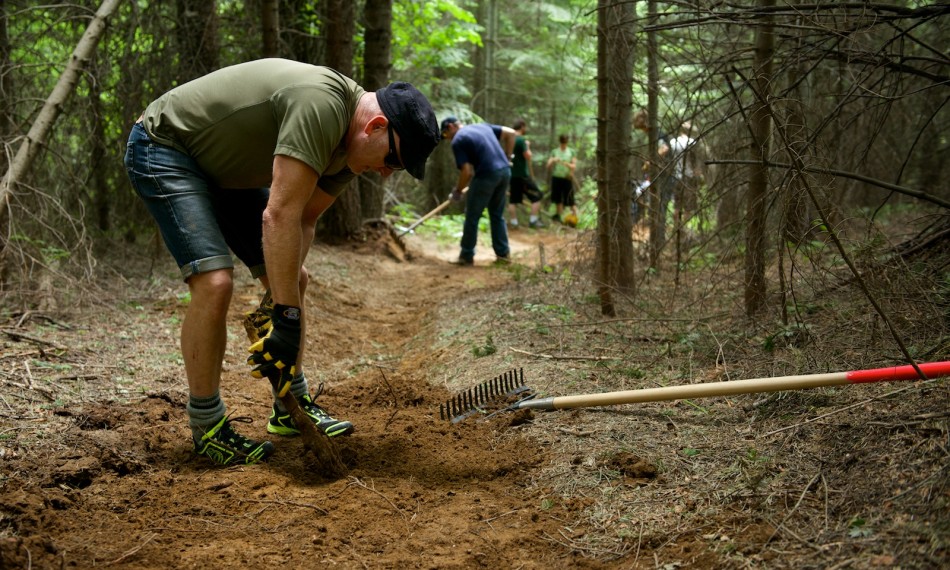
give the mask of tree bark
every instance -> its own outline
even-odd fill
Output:
[[[280,52],[279,43],[280,30],[279,7],[279,0],[262,0],[261,7],[262,39],[262,57],[269,58],[278,57]]]
[[[607,124],[608,98],[607,94],[608,84],[608,12],[610,5],[609,0],[598,0],[597,21],[598,48],[597,53],[598,116],[597,121],[597,148],[596,152],[598,193],[596,199],[598,209],[597,248],[598,278],[598,293],[602,314],[613,317],[617,314],[610,285],[610,241],[607,196],[608,175],[607,170]]]
[[[350,0],[328,0],[326,5],[328,17],[325,33],[327,44],[328,66],[349,77],[353,77],[354,44],[353,39],[355,31],[355,3]],[[324,215],[324,227],[330,236],[345,239],[358,235],[362,228],[361,203],[357,180],[353,180]]]
[[[648,122],[649,175],[652,182],[649,188],[649,223],[650,227],[649,250],[649,267],[655,270],[659,270],[659,259],[665,240],[666,214],[660,211],[662,191],[669,173],[660,170],[660,158],[658,154],[658,139],[659,133],[657,125],[659,80],[656,32],[652,29],[658,22],[657,5],[656,0],[648,0],[648,23],[651,27],[647,32],[647,63],[648,69],[647,88],[648,102],[647,106]]]
[[[606,149],[605,156],[607,177],[604,198],[599,205],[605,208],[605,213],[598,218],[607,225],[599,230],[607,233],[607,249],[603,253],[608,283],[614,289],[625,292],[631,292],[634,286],[633,263],[632,225],[630,215],[631,191],[629,180],[632,93],[630,87],[633,80],[632,50],[633,38],[634,5],[626,0],[613,0],[608,10],[607,47]]]
[[[76,47],[56,85],[47,99],[0,182],[0,227],[5,224],[11,193],[15,190],[27,173],[33,161],[45,145],[50,132],[64,105],[76,86],[83,70],[93,56],[101,36],[106,28],[106,21],[120,4],[121,0],[104,0]]]
[[[363,16],[364,32],[364,50],[363,87],[368,91],[375,91],[388,84],[391,65],[392,21],[392,0],[366,0]],[[369,172],[362,175],[359,180],[359,192],[361,204],[361,214],[364,219],[375,219],[383,217],[384,203],[384,181],[378,173]]]
[[[767,103],[771,90],[774,44],[773,18],[769,15],[764,15],[756,33],[752,86],[757,92],[749,117],[752,136],[751,159],[758,163],[749,167],[749,186],[747,198],[747,221],[745,271],[745,312],[750,316],[760,313],[765,306],[767,290],[765,278],[765,269],[767,210],[766,206],[769,187],[768,169],[766,165],[769,158],[771,123]],[[759,0],[759,6],[766,9],[775,5],[775,0]]]

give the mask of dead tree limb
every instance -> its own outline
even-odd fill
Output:
[[[9,210],[8,206],[12,193],[26,175],[33,161],[45,145],[50,132],[64,105],[78,83],[84,68],[89,62],[106,27],[106,21],[117,8],[121,0],[104,0],[73,52],[62,75],[35,120],[0,182],[0,227],[4,222]]]

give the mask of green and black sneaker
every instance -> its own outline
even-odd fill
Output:
[[[320,406],[314,402],[309,394],[297,399],[298,403],[307,415],[312,419],[318,430],[322,431],[327,437],[334,437],[348,435],[354,431],[354,426],[350,421],[338,420],[332,417]],[[300,433],[289,413],[279,411],[275,402],[267,427],[267,432],[284,436],[296,435]]]
[[[240,464],[253,464],[266,459],[275,451],[274,445],[268,441],[258,442],[241,435],[234,431],[230,423],[234,422],[251,423],[251,418],[245,417],[231,418],[225,417],[202,436],[200,440],[195,441],[195,452],[200,455],[205,455],[219,465],[228,466]]]

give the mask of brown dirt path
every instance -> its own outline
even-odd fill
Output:
[[[191,455],[185,425],[185,392],[173,346],[183,305],[169,302],[143,303],[144,319],[122,323],[125,341],[109,347],[92,332],[62,336],[73,351],[94,351],[110,360],[151,359],[160,343],[159,361],[132,363],[127,402],[82,397],[60,408],[28,407],[29,423],[5,430],[18,436],[6,442],[1,493],[5,532],[0,544],[0,568],[105,567],[119,568],[306,567],[380,568],[563,567],[598,568],[602,565],[555,548],[562,525],[556,511],[541,510],[540,500],[525,484],[527,474],[546,459],[540,446],[500,423],[466,423],[456,427],[438,419],[438,405],[452,394],[436,384],[440,353],[432,347],[431,309],[474,290],[503,287],[511,278],[479,258],[476,268],[457,268],[446,263],[455,247],[432,248],[409,263],[397,263],[370,244],[361,251],[317,246],[307,260],[313,276],[308,296],[313,333],[308,340],[311,384],[326,383],[320,401],[337,416],[353,420],[356,434],[336,442],[350,471],[346,478],[328,482],[315,475],[299,439],[277,438],[278,453],[265,465],[220,470]],[[267,385],[246,375],[240,318],[259,294],[251,282],[242,282],[236,291],[222,391],[231,414],[255,418],[243,431],[264,438],[269,404]],[[111,382],[113,374],[96,374],[94,382]]]

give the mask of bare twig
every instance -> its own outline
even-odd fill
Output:
[[[394,390],[388,380],[381,366],[377,366],[378,371],[379,370],[385,384],[392,398],[394,408],[393,412],[388,419],[385,425],[386,429],[390,425],[392,421],[398,413],[399,409],[398,400]]]
[[[534,357],[539,358],[555,360],[593,360],[598,361],[617,360],[621,357],[582,356],[561,356],[539,353],[533,353],[511,347],[509,347],[509,350]]]
[[[376,494],[390,504],[395,511],[399,514],[405,519],[407,518],[405,513],[398,507],[387,497],[380,492],[368,486],[364,483],[357,477],[350,477],[350,485],[355,485],[372,492]]]
[[[49,341],[31,336],[14,329],[6,328],[2,328],[0,331],[15,341],[25,340],[39,345],[50,346],[58,350],[66,350],[68,349],[52,341]]]
[[[156,537],[158,536],[158,533],[152,533],[139,545],[131,549],[118,558],[108,563],[108,565],[113,565],[123,561],[138,553],[140,550]]]
[[[853,408],[862,406],[868,403],[907,391],[919,387],[918,385],[914,385],[896,390],[883,395],[867,399],[857,403],[846,406],[807,420],[766,433],[759,437],[765,437],[804,425]],[[919,383],[922,385],[933,383],[934,379]]]
[[[243,499],[239,499],[239,502],[246,503],[271,504],[281,506],[293,506],[312,509],[325,515],[329,514],[327,510],[311,504],[294,501],[272,500],[267,500],[249,499],[245,498]]]

